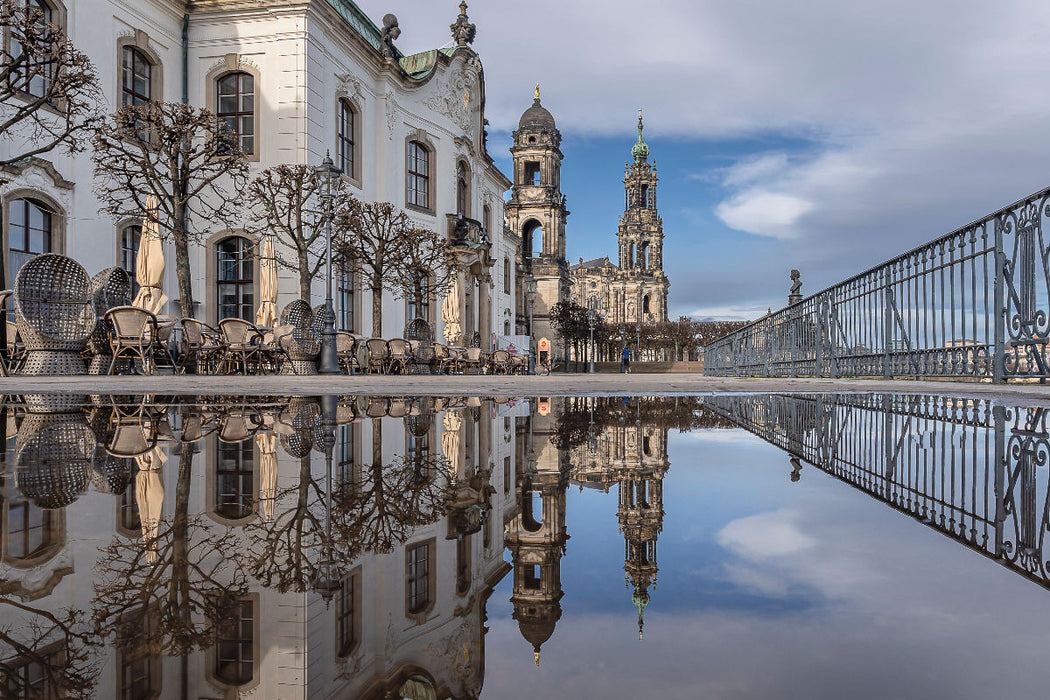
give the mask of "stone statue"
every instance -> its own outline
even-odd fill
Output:
[[[791,269],[790,276],[792,283],[788,299],[788,304],[791,305],[800,302],[802,299],[801,289],[802,285],[800,278],[800,271],[796,269]]]
[[[396,16],[392,14],[386,14],[383,18],[383,26],[381,38],[382,42],[381,52],[384,57],[392,59],[396,57],[396,50],[393,43],[400,35],[401,31],[398,25],[398,21]]]
[[[469,22],[467,15],[467,4],[465,0],[460,3],[460,13],[455,22],[450,27],[453,39],[457,46],[466,46],[474,41],[476,33],[476,26]]]

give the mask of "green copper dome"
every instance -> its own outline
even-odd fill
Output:
[[[643,136],[643,119],[641,110],[639,110],[638,125],[638,140],[631,150],[631,154],[636,161],[641,161],[646,160],[650,152],[648,146],[645,142]]]

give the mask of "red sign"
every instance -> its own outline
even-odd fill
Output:
[[[550,341],[545,337],[540,339],[538,347],[540,352],[545,352],[550,350]]]

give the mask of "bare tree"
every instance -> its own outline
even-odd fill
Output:
[[[396,294],[413,300],[417,310],[423,306],[424,300],[437,298],[445,293],[451,285],[458,271],[458,265],[456,256],[446,237],[428,228],[414,228],[411,232],[411,245],[407,246],[404,256],[394,270]]]
[[[385,289],[400,299],[415,293],[421,270],[446,257],[444,244],[436,233],[428,229],[416,226],[406,213],[388,202],[362,202],[347,194],[339,199],[335,222],[339,228],[338,253],[360,272],[372,295],[372,334],[382,334],[382,294]],[[432,279],[441,280],[443,285],[447,285],[451,277],[430,266]],[[427,284],[433,288],[434,281]]]
[[[0,52],[0,138],[15,140],[19,145],[11,152],[0,158],[0,166],[6,166],[26,158],[49,152],[60,147],[69,152],[78,152],[101,117],[102,96],[94,66],[87,55],[75,48],[61,27],[54,24],[40,8],[23,0],[0,0],[0,31],[4,39]]]
[[[240,194],[247,182],[247,163],[238,141],[210,111],[178,103],[153,102],[143,105],[122,107],[95,130],[93,159],[98,180],[96,190],[105,211],[114,219],[143,216],[149,196],[155,197],[158,205],[158,220],[162,236],[174,242],[181,316],[193,317],[193,309],[189,245],[213,231],[231,227],[240,215]],[[191,213],[195,223],[191,230],[188,219]]]
[[[310,303],[312,280],[322,271],[325,260],[325,243],[324,228],[320,224],[320,204],[317,200],[318,185],[313,168],[304,164],[276,166],[263,171],[249,184],[248,195],[253,214],[255,233],[271,233],[294,254],[290,261],[277,250],[277,259],[282,266],[298,271],[301,298]]]

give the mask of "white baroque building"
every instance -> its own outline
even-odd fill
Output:
[[[160,100],[210,108],[235,126],[250,155],[252,173],[281,164],[319,164],[329,151],[356,196],[366,201],[388,201],[407,211],[415,223],[471,243],[458,295],[465,343],[476,331],[484,339],[515,315],[513,276],[489,273],[492,267],[509,269],[519,247],[516,235],[504,233],[503,194],[511,185],[486,152],[484,71],[478,55],[469,47],[475,33],[462,3],[447,47],[404,56],[389,38],[399,34],[395,18],[388,15],[386,34],[350,0],[135,0],[23,0],[44,8],[96,65],[110,112],[127,101]],[[4,287],[10,287],[18,267],[31,255],[54,251],[74,257],[92,274],[116,264],[133,271],[139,220],[114,222],[99,212],[90,153],[70,157],[56,152],[24,161],[1,176]],[[250,253],[256,241],[241,228],[214,232],[191,250],[194,298],[200,305],[195,316],[213,324],[223,315],[250,316],[259,298],[258,265],[219,265]],[[361,334],[399,337],[409,316],[424,315],[441,335],[440,299],[418,311],[386,292],[382,329],[371,328],[370,296],[357,289],[350,274],[335,285],[339,327]],[[278,309],[299,296],[295,270],[280,269]],[[173,250],[168,245],[164,289],[172,298],[166,311],[178,314]],[[323,274],[314,282],[312,304],[324,299]],[[18,153],[19,144],[4,140],[0,148]]]

